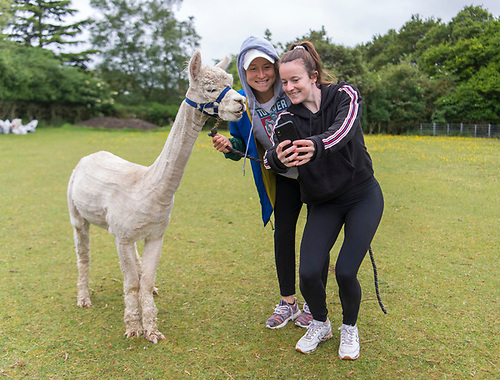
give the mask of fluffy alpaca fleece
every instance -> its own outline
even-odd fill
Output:
[[[156,273],[161,255],[163,236],[168,225],[176,191],[179,185],[196,139],[208,117],[183,101],[161,154],[151,166],[147,167],[129,162],[108,152],[101,151],[82,158],[73,171],[68,185],[67,196],[71,223],[73,227],[78,269],[77,306],[84,307],[91,305],[89,289],[90,240],[89,229],[91,224],[107,229],[115,238],[121,270],[124,277],[125,324],[127,337],[144,335],[147,340],[156,343],[165,336],[157,329],[157,310],[153,297]],[[213,102],[225,87],[232,87],[232,76],[224,71],[231,60],[227,57],[214,67],[202,66],[200,52],[195,52],[188,65],[189,77],[189,86],[186,97],[197,103]],[[245,109],[245,98],[232,89],[225,95],[219,106],[219,115],[223,120],[234,121],[240,118]],[[142,260],[137,251],[136,241],[145,240]]]

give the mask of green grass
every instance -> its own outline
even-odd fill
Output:
[[[274,265],[272,229],[262,227],[257,196],[248,163],[246,176],[242,176],[242,163],[226,160],[212,148],[205,130],[200,134],[176,197],[172,220],[165,235],[163,253],[157,274],[159,327],[167,338],[155,346],[142,338],[124,338],[122,279],[113,238],[102,229],[92,228],[91,296],[94,306],[84,309],[76,307],[76,261],[66,203],[66,185],[72,170],[82,156],[105,149],[137,163],[150,165],[161,150],[168,132],[98,131],[66,126],[58,129],[47,128],[26,136],[0,135],[0,379],[262,379],[345,378],[364,379],[486,379],[499,377],[499,203],[499,140],[463,138],[367,136],[366,141],[385,197],[386,207],[380,228],[372,245],[378,265],[381,295],[389,314],[381,313],[374,293],[372,268],[367,258],[359,273],[364,293],[359,322],[362,350],[360,359],[349,363],[337,358],[338,333],[311,355],[298,354],[293,347],[305,331],[292,325],[276,331],[267,330],[263,325],[279,297]],[[331,274],[328,295],[330,318],[334,327],[341,324],[341,312],[335,280]],[[333,264],[339,245],[332,250]]]

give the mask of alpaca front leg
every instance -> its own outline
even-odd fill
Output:
[[[139,297],[142,310],[142,322],[146,339],[156,344],[158,340],[165,339],[164,335],[157,329],[157,308],[154,301],[153,294],[156,288],[154,287],[157,269],[159,264],[161,253],[163,238],[161,237],[156,239],[146,239],[144,248],[142,268],[142,275],[140,281],[140,286]]]
[[[124,285],[123,283],[125,308],[124,317],[124,321],[126,325],[126,330],[125,335],[129,338],[135,336],[140,336],[143,332],[141,313],[141,309],[139,301],[139,289],[140,285],[139,278],[139,273],[136,260],[136,249],[134,243],[126,243],[117,241],[117,249],[120,263],[120,267],[124,278]]]
[[[89,232],[90,226],[88,222],[84,221],[80,226],[73,226],[74,234],[75,249],[77,254],[78,281],[77,286],[77,305],[80,307],[87,307],[91,306],[91,301],[89,291],[89,282],[90,260],[90,239]]]
[[[138,269],[137,269],[139,274],[139,278],[141,277],[142,265],[142,260],[137,250],[137,246],[135,243],[136,255],[136,264]],[[153,293],[155,295],[159,295],[158,289],[155,287],[154,286]]]

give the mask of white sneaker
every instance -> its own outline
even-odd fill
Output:
[[[360,357],[360,349],[358,329],[356,325],[352,326],[343,324],[339,329],[341,332],[339,351],[339,358],[347,360],[354,360]]]
[[[309,326],[306,334],[297,342],[296,346],[296,350],[306,354],[310,353],[316,349],[320,342],[326,341],[332,337],[332,333],[330,321],[328,319],[325,323],[321,321],[313,320]]]

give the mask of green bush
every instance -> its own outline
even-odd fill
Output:
[[[166,105],[155,102],[150,104],[130,105],[119,103],[115,103],[113,116],[124,118],[136,118],[147,121],[160,127],[170,125],[174,120],[180,105]]]
[[[94,78],[90,72],[83,71],[78,68],[65,65],[50,50],[34,47],[28,47],[3,40],[0,44],[0,113],[4,118],[26,117],[30,108],[31,117],[43,120],[51,120],[59,117],[68,120],[75,121],[78,115],[84,112],[90,115],[104,114],[110,112],[113,102],[107,85],[99,79]],[[75,109],[79,110],[75,116]]]

